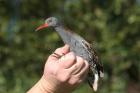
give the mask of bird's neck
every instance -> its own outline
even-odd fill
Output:
[[[65,42],[63,43],[68,43],[70,39],[70,33],[67,31],[66,30],[63,26],[57,26],[59,27],[55,27],[55,29],[63,40]]]

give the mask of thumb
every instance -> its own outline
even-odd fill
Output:
[[[69,45],[66,44],[66,45],[60,48],[57,48],[54,53],[49,56],[48,60],[52,61],[56,61],[59,60],[60,57],[68,53],[69,51],[70,53],[70,49]]]

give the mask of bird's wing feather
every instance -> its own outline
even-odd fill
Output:
[[[96,64],[96,66],[98,73],[100,77],[103,77],[103,66],[99,60],[99,59],[94,49],[95,48],[92,48],[90,44],[83,38],[79,35],[69,30],[65,30],[67,31],[67,35],[68,33],[71,37],[75,38],[74,39],[76,43],[77,41],[81,43],[79,44],[83,44],[81,45],[85,48],[85,52],[86,50],[90,58],[93,62],[92,64],[94,64],[92,65]],[[74,42],[74,41],[73,40],[73,42]]]
[[[83,39],[82,41],[83,45],[89,53],[90,55],[91,57],[92,55],[92,60],[93,60],[97,67],[98,72],[100,77],[103,77],[104,76],[103,71],[103,66],[101,62],[100,62],[96,52],[94,49],[94,48],[91,47],[91,43],[90,45],[86,40]]]

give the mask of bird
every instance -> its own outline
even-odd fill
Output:
[[[63,26],[62,22],[55,17],[50,17],[46,19],[44,24],[40,26],[35,30],[38,31],[42,29],[50,27],[54,28],[54,29],[60,36],[65,44],[68,44],[70,47],[70,51],[74,52],[76,56],[80,56],[81,57],[89,63],[89,71],[87,77],[88,84],[89,84],[91,88],[95,91],[97,91],[98,85],[98,83],[99,79],[103,77],[104,75],[103,66],[99,60],[99,58],[96,53],[94,49],[90,46],[92,45],[88,43],[84,38],[77,34],[67,29],[65,29],[64,24]]]

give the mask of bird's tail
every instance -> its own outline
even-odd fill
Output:
[[[98,87],[98,82],[99,78],[98,74],[94,74],[94,81],[92,85],[92,87],[94,91],[97,91]]]
[[[97,91],[98,87],[98,82],[100,78],[104,77],[104,73],[102,68],[99,69],[99,67],[95,72],[94,74],[94,71],[90,70],[88,76],[88,82],[91,88],[95,91]]]

